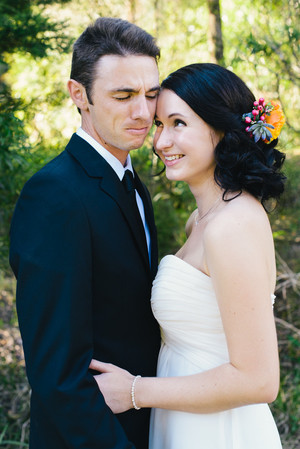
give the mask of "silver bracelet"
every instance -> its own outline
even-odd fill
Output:
[[[132,383],[131,392],[131,398],[134,409],[139,410],[140,410],[141,407],[139,407],[136,405],[135,398],[135,384],[138,378],[142,378],[140,377],[142,376],[138,375],[136,376],[135,376]]]

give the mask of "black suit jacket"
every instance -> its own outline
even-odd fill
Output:
[[[117,364],[135,374],[154,376],[160,341],[158,326],[152,315],[150,304],[151,284],[157,269],[157,242],[152,208],[149,194],[138,178],[139,191],[144,203],[146,218],[150,231],[152,245],[150,270],[148,254],[137,238],[136,224],[128,211],[126,194],[118,177],[106,161],[85,141],[74,134],[64,151],[29,180],[23,188],[12,219],[11,230],[10,263],[17,278],[17,310],[24,349],[27,373],[32,390],[30,449],[127,449],[131,448],[146,449],[148,444],[149,410],[133,410],[114,416],[107,406],[88,367],[92,358]]]

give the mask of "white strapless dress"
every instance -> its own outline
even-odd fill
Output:
[[[228,350],[220,313],[210,277],[195,268],[176,256],[168,255],[162,259],[153,285],[151,301],[153,312],[161,327],[162,343],[158,363],[157,376],[162,377],[190,375],[211,369],[229,361]],[[159,409],[152,409],[151,420],[149,449],[282,449],[279,435],[273,417],[267,404],[255,404],[241,407],[222,412],[207,414],[197,414]]]

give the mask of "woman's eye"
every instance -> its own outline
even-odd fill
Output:
[[[154,122],[155,126],[159,127],[162,126],[162,122],[158,121],[160,120],[155,119]]]
[[[183,121],[179,119],[175,119],[174,122],[174,126],[186,126],[186,123]]]

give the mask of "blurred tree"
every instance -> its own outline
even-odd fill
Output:
[[[208,43],[210,51],[211,62],[219,64],[224,66],[223,42],[222,31],[222,24],[220,10],[220,4],[219,0],[207,0],[207,2],[209,13]]]
[[[235,0],[225,12],[227,26],[225,26],[226,58],[235,71],[242,76],[247,83],[257,94],[280,100],[286,117],[286,125],[283,132],[285,142],[290,148],[299,145],[300,130],[299,125],[299,92],[300,82],[299,55],[300,31],[299,27],[300,15],[300,0],[267,0],[257,3],[253,6],[253,2],[249,0]]]
[[[47,5],[55,3],[65,3],[69,0],[34,0],[36,1],[24,0],[13,1],[5,0],[1,0],[0,7],[0,57],[3,58],[5,53],[12,53],[16,51],[27,52],[36,57],[43,57],[49,49],[58,49],[65,50],[69,44],[63,33],[64,23],[55,22],[51,21],[44,12]]]
[[[9,70],[11,57],[17,53],[29,54],[35,58],[45,57],[48,51],[67,51],[70,45],[70,39],[63,34],[64,24],[50,20],[46,13],[46,8],[53,0],[34,1],[24,0],[19,1],[1,0],[0,7],[0,127],[1,131],[0,140],[0,172],[1,176],[0,189],[0,266],[7,266],[8,234],[8,226],[13,207],[21,187],[32,168],[29,163],[27,152],[29,147],[25,124],[30,115],[27,99],[23,98],[16,98],[12,93],[10,87],[5,80],[5,76]],[[60,0],[61,4],[67,0]]]
[[[135,23],[136,19],[136,0],[130,0],[130,16],[129,20],[133,23]]]

